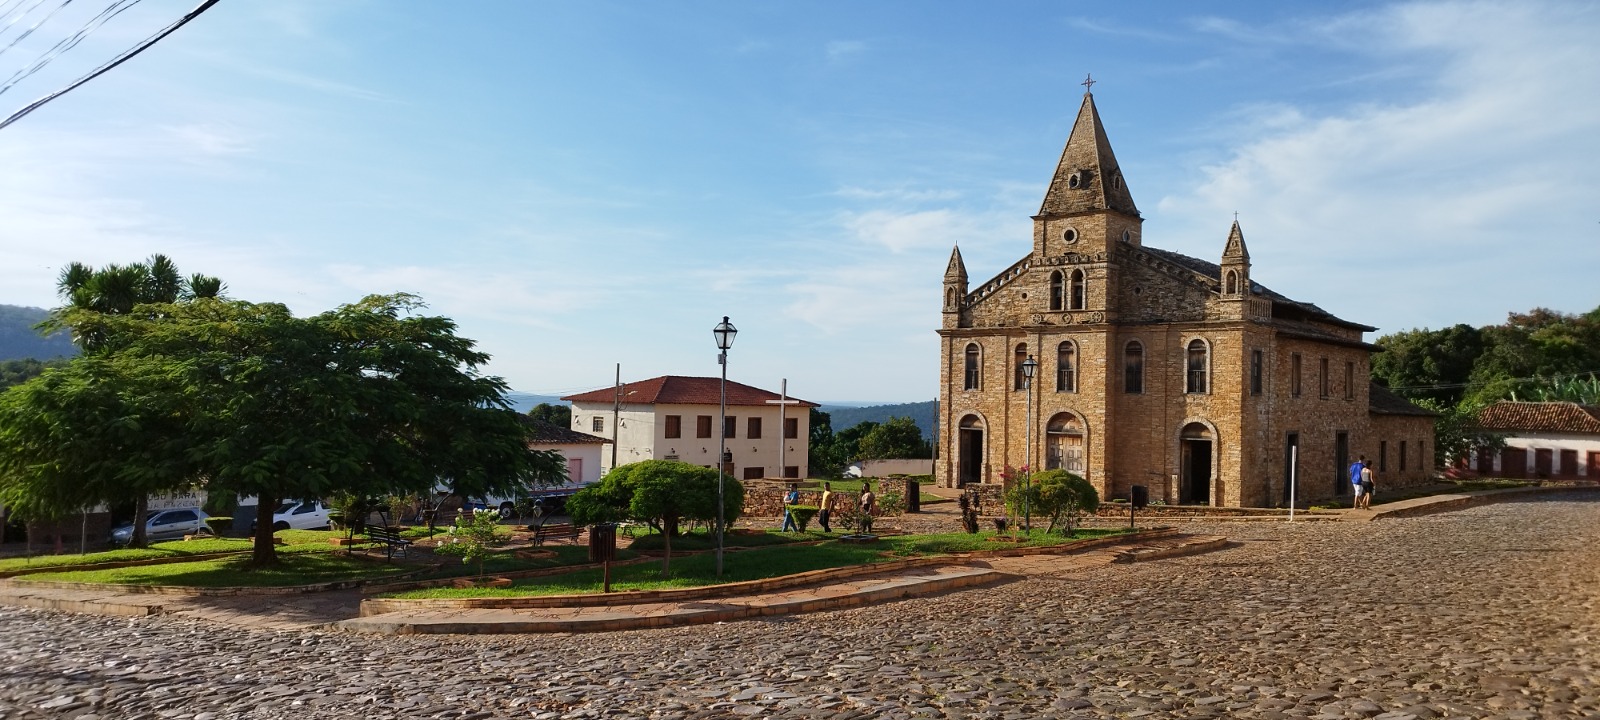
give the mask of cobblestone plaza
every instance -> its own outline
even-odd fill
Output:
[[[1008,584],[852,610],[668,630],[552,636],[392,637],[321,631],[268,631],[169,617],[122,619],[0,608],[0,716],[7,718],[559,718],[1134,718],[1141,717],[1346,718],[1600,718],[1600,499],[1589,493],[1494,505],[1427,517],[1369,522],[1182,522],[1183,529],[1229,536],[1237,546],[1205,555],[1026,578]]]

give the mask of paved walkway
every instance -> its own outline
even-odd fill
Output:
[[[915,596],[927,596],[962,588],[1001,583],[1027,576],[1056,576],[1117,563],[1201,553],[1223,547],[1227,540],[1221,536],[1170,535],[1069,553],[953,560],[944,564],[908,568],[765,592],[667,602],[535,608],[488,608],[460,607],[454,602],[415,601],[415,607],[338,622],[338,627],[352,631],[397,634],[484,634],[612,631],[690,625],[863,606]]]

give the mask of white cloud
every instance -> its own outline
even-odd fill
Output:
[[[1597,13],[1544,4],[1433,4],[1428,2],[1338,18],[1309,31],[1354,48],[1361,37],[1371,53],[1407,60],[1418,52],[1438,57],[1437,71],[1423,90],[1407,101],[1353,106],[1331,115],[1282,106],[1247,109],[1244,137],[1225,161],[1204,168],[1203,181],[1190,190],[1160,199],[1159,213],[1202,241],[1181,250],[1209,258],[1219,250],[1230,212],[1240,210],[1260,279],[1279,290],[1358,320],[1397,329],[1418,325],[1494,322],[1506,312],[1552,302],[1570,311],[1589,310],[1595,299],[1585,270],[1597,260],[1592,198],[1600,176],[1592,161],[1600,147],[1600,51],[1589,39],[1597,27]],[[1501,284],[1497,293],[1482,292],[1484,280],[1509,274],[1538,282]]]
[[[825,55],[830,62],[836,63],[845,61],[865,51],[866,43],[859,41],[836,40],[828,42],[825,46]]]

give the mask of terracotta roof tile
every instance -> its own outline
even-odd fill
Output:
[[[1518,431],[1600,434],[1600,407],[1568,402],[1524,402],[1502,401],[1486,407],[1478,414],[1478,426],[1484,429]]]
[[[656,378],[624,384],[622,388],[622,401],[627,404],[664,404],[719,405],[719,377],[660,376]],[[727,404],[731,406],[764,406],[781,398],[778,394],[729,380],[727,384]],[[614,386],[560,398],[572,402],[597,403],[613,403],[617,394]],[[799,407],[820,407],[816,403],[800,400],[794,404]]]
[[[601,437],[555,425],[521,414],[521,420],[531,428],[529,443],[570,445],[577,444],[605,444],[610,442],[608,438]]]

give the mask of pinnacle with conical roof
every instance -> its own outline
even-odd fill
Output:
[[[944,278],[946,282],[956,282],[964,284],[968,281],[968,277],[958,245],[953,247],[952,254],[950,258]]]
[[[1111,210],[1138,217],[1138,210],[1127,188],[1096,109],[1092,93],[1086,92],[1077,117],[1040,210],[1040,215],[1063,214],[1097,210]]]
[[[1221,258],[1225,261],[1231,260],[1249,262],[1249,255],[1239,222],[1235,218]]]

